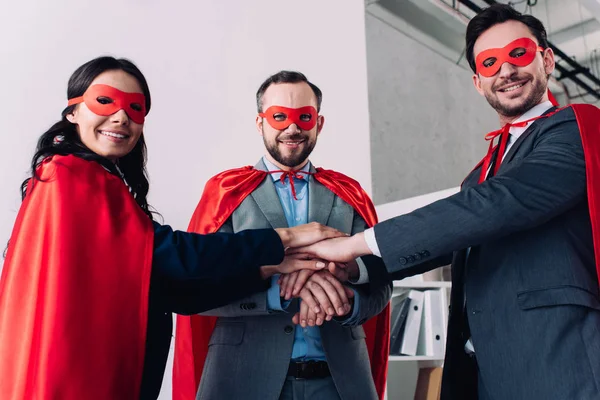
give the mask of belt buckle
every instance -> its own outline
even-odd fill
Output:
[[[306,379],[313,378],[315,374],[315,367],[316,363],[312,360],[307,362],[303,362],[299,365],[301,365],[300,371],[301,379]]]
[[[294,379],[304,379],[302,380],[320,378],[326,376],[326,363],[320,361],[311,360],[307,361],[292,362],[293,368],[292,367]]]
[[[293,376],[296,380],[300,379],[304,379],[303,375],[304,371],[303,365],[305,364],[302,362],[293,362],[294,368],[294,372]]]

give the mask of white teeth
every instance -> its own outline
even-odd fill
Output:
[[[501,90],[504,92],[509,92],[517,89],[525,85],[523,84],[519,84]]]
[[[127,138],[127,136],[122,134],[117,133],[108,131],[99,131],[101,134],[112,137],[116,138],[123,139]]]

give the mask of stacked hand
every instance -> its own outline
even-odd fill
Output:
[[[280,277],[278,282],[281,289],[280,293],[282,297],[288,300],[293,297],[298,297],[301,290],[315,271],[310,269],[304,269],[302,270],[286,274],[285,274]],[[358,274],[358,266],[354,260],[349,263],[335,263],[322,261],[323,265],[327,264],[327,269],[331,275],[341,282],[348,281],[350,277],[355,278]],[[311,260],[312,256],[301,254],[294,254],[287,257],[296,257],[300,259]]]
[[[286,300],[296,297],[301,299],[299,312],[292,318],[293,323],[299,324],[303,327],[310,326],[319,326],[335,317],[345,317],[353,311],[354,291],[340,283],[347,281],[350,277],[358,274],[358,266],[354,260],[348,263],[336,263],[314,258],[310,254],[301,253],[299,249],[290,249],[291,257],[302,256],[299,258],[318,260],[327,265],[327,270],[317,271],[306,269],[282,275],[279,280],[280,290],[280,296]],[[318,243],[326,243],[336,239],[327,239]]]
[[[366,242],[362,233],[351,236],[333,236],[327,240],[323,240],[299,247],[294,245],[295,248],[290,250],[288,254],[295,254],[299,253],[309,255],[313,257],[327,260],[339,263],[347,263],[363,255],[372,254]]]
[[[295,324],[300,324],[302,327],[320,325],[336,316],[340,317],[348,315],[352,311],[354,292],[350,289],[342,284],[338,279],[327,270],[323,270],[312,274],[294,296],[301,299],[299,312],[295,314],[292,320]],[[287,288],[282,288],[282,292],[289,289]],[[289,299],[291,296],[285,296]]]
[[[334,228],[322,225],[313,221],[312,223],[301,225],[291,228],[279,228],[275,230],[279,235],[285,248],[296,248],[304,246],[308,246],[317,243],[326,239],[341,237],[347,237],[348,235]]]
[[[355,260],[358,256],[370,253],[362,234],[350,236],[333,228],[314,223],[293,227],[276,229],[286,250],[286,257],[281,264],[273,266],[262,266],[261,271],[265,278],[277,273],[282,274],[279,280],[281,297],[288,300],[295,296],[301,299],[300,310],[293,318],[293,322],[304,327],[320,325],[336,316],[347,316],[352,310],[354,291],[345,286],[341,282],[347,281],[350,276],[356,276],[358,269]]]
[[[283,245],[286,250],[290,248],[300,248],[305,246],[309,246],[322,240],[347,236],[347,234],[330,227],[314,222],[291,228],[278,228],[276,231],[280,237]],[[311,260],[306,257],[298,257],[292,258],[286,258],[280,265],[269,265],[261,267],[261,274],[263,278],[267,278],[277,273],[284,274],[302,270],[310,270],[314,271],[324,268],[325,264],[319,260]]]

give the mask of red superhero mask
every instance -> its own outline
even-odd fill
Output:
[[[95,114],[103,116],[108,116],[113,114],[122,109],[126,112],[129,118],[136,123],[140,124],[144,123],[146,113],[145,100],[145,96],[141,93],[129,93],[121,91],[111,86],[100,84],[96,84],[89,87],[84,94],[85,95],[75,98],[69,99],[68,106],[84,102],[89,109]]]
[[[521,38],[513,41],[502,48],[494,48],[485,50],[479,53],[476,58],[476,67],[477,73],[485,77],[490,77],[496,74],[500,69],[503,64],[507,62],[518,67],[523,67],[532,63],[538,50],[544,52],[544,49],[536,44],[531,38]]]
[[[284,130],[293,123],[303,130],[310,130],[316,126],[318,114],[316,109],[312,106],[308,106],[297,108],[290,108],[279,106],[271,106],[264,112],[259,114],[260,117],[266,118],[270,126],[278,130]]]

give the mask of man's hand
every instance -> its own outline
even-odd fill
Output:
[[[320,271],[312,275],[298,294],[301,299],[300,312],[295,315],[293,319],[294,323],[302,325],[304,327],[309,326],[320,325],[326,320],[330,320],[335,316],[343,316],[348,314],[352,310],[351,301],[354,296],[354,292],[350,289],[344,286],[332,275],[327,271]]]
[[[293,273],[280,276],[278,283],[280,287],[280,296],[284,298],[285,300],[289,300],[293,297],[298,297],[300,291],[304,286],[307,281],[315,272],[311,270],[301,270]]]
[[[298,248],[292,249],[288,252],[289,254],[300,253],[308,254],[314,257],[334,262],[345,263],[351,262],[360,256],[365,255],[372,254],[364,238],[363,232],[350,237],[338,237]]]
[[[282,275],[279,279],[278,283],[280,287],[280,296],[286,300],[288,300],[293,297],[298,297],[301,289],[302,289],[308,280],[315,272],[314,270],[301,270],[290,274]],[[327,268],[330,273],[341,282],[346,282],[351,278],[356,279],[359,274],[358,265],[355,260],[348,263],[337,263],[329,262]]]
[[[346,282],[350,279],[354,279],[358,278],[359,274],[359,269],[356,260],[352,260],[351,262],[345,263],[328,263],[328,267],[329,272],[342,282]]]
[[[322,270],[326,265],[326,263],[318,259],[307,259],[303,254],[293,254],[285,257],[282,263],[278,265],[274,265],[260,266],[261,278],[266,279],[276,274],[288,274],[303,270],[309,270],[312,272]]]
[[[284,248],[293,247],[298,247],[307,246],[326,239],[349,236],[348,235],[331,227],[325,226],[315,222],[290,228],[279,228],[275,229],[282,241]]]
[[[332,319],[332,316],[326,315],[321,309],[321,312],[317,313],[312,309],[304,302],[300,302],[300,311],[295,314],[292,319],[292,322],[297,325],[301,325],[303,328],[307,326],[321,326],[324,322]]]

